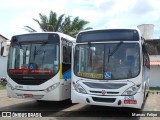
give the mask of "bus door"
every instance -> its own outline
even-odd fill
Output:
[[[63,39],[62,42],[62,57],[61,72],[61,79],[65,80],[64,81],[64,85],[69,85],[71,81],[71,54],[72,46],[71,42],[67,41],[69,40]]]

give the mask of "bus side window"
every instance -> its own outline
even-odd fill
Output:
[[[66,45],[63,45],[63,63],[69,63],[70,65],[71,61],[71,46],[68,45],[68,40]]]
[[[143,57],[143,62],[144,66],[145,66],[150,69],[150,61],[148,53],[148,49],[146,44],[144,44],[142,45]]]

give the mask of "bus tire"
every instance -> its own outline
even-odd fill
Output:
[[[143,95],[143,102],[141,106],[141,111],[143,108],[145,103],[146,97],[146,84],[145,87]]]
[[[146,96],[146,84],[145,86],[144,93],[143,102],[145,102]]]
[[[145,86],[143,98],[143,102],[142,106],[144,106],[146,98],[146,84]]]

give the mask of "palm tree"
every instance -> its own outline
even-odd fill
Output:
[[[69,17],[65,17],[65,19],[61,26],[61,30],[60,28],[61,32],[62,32],[71,36],[75,37],[78,32],[82,30],[93,29],[90,27],[85,28],[83,27],[89,23],[90,22],[80,19],[78,18],[80,17],[76,17],[72,20],[71,21],[71,16],[67,16]]]
[[[56,13],[52,11],[51,10],[48,18],[47,16],[40,13],[39,15],[40,19],[40,21],[36,19],[32,19],[36,22],[37,22],[41,29],[41,30],[47,32],[45,31],[56,32],[61,32],[69,35],[75,37],[78,32],[82,30],[91,29],[92,29],[91,27],[85,28],[83,27],[89,23],[90,22],[80,19],[78,18],[80,17],[76,17],[72,20],[71,21],[71,16],[68,16],[64,18],[65,15],[63,14],[58,17]],[[29,26],[24,26],[24,29],[28,31],[29,32],[36,32],[36,30]]]
[[[61,25],[63,20],[64,14],[60,15],[57,19],[57,14],[55,12],[51,11],[49,15],[49,18],[47,18],[47,16],[40,13],[39,15],[40,19],[40,21],[36,19],[32,19],[37,22],[40,27],[42,31],[55,31],[53,32],[59,31],[60,25]],[[28,26],[25,26],[24,29],[30,32],[36,32],[36,30]]]

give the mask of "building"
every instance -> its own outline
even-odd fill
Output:
[[[160,87],[160,39],[148,39],[150,40],[146,40],[147,46],[148,44],[148,49],[150,57],[150,65],[151,67],[150,72],[151,70],[150,75],[150,87]]]
[[[140,24],[142,25],[138,25],[137,27],[141,32],[142,37],[145,38],[148,45],[148,48],[150,49],[148,49],[150,57],[150,67],[151,65],[150,74],[150,87],[160,87],[160,39],[155,39],[153,38],[154,28],[154,24]]]
[[[7,46],[9,40],[7,38],[0,34],[0,78],[8,76],[7,75],[7,57],[8,59],[7,55],[8,57],[8,52],[6,52],[9,47],[5,47],[3,46]]]
[[[7,38],[0,34],[0,49],[2,47],[2,43],[8,40]]]
[[[137,26],[138,28],[141,32],[142,37],[146,39],[146,40],[151,39],[153,39],[154,25],[152,24],[142,24]]]
[[[6,41],[4,40],[9,40],[7,38],[0,34],[0,41],[2,40]]]
[[[160,87],[160,55],[150,55],[150,64],[151,68],[150,81],[150,87]]]

